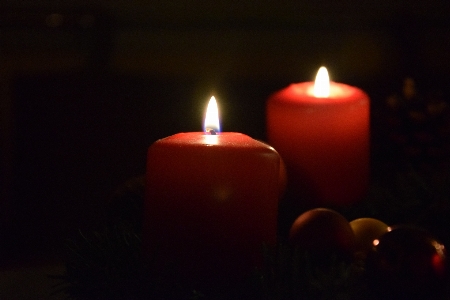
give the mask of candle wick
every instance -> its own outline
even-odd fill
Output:
[[[209,134],[212,135],[216,135],[216,131],[213,129],[207,129],[207,132],[211,133]]]

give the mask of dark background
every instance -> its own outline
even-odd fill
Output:
[[[269,95],[293,82],[312,80],[320,65],[326,65],[333,80],[357,86],[365,90],[372,99],[372,113],[379,112],[387,96],[400,90],[403,78],[412,75],[421,91],[441,91],[447,100],[450,75],[450,8],[447,0],[415,1],[239,1],[114,1],[93,1],[7,1],[0,5],[0,139],[1,145],[0,168],[0,254],[5,262],[31,256],[47,256],[59,252],[64,240],[82,229],[94,228],[107,208],[109,199],[114,190],[127,179],[144,174],[147,147],[158,139],[181,131],[200,131],[205,107],[212,94],[218,99],[223,131],[243,132],[257,139],[265,139],[265,102]],[[372,135],[378,134],[374,125]]]

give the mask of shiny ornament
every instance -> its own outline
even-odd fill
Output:
[[[421,229],[413,227],[399,226],[393,228],[378,239],[373,242],[375,246],[373,252],[370,252],[366,261],[366,269],[370,284],[373,292],[383,299],[431,299],[441,294],[444,286],[443,281],[445,276],[446,266],[446,258],[445,247],[427,232]]]
[[[355,251],[360,254],[364,256],[370,251],[374,248],[373,241],[378,239],[389,230],[388,225],[379,220],[372,218],[361,218],[353,220],[349,223],[355,235],[356,240]]]
[[[317,208],[308,211],[300,215],[294,222],[289,233],[289,239],[291,244],[307,251],[312,255],[318,257],[326,257],[332,254],[336,254],[341,257],[348,258],[352,258],[355,242],[355,236],[349,223],[345,217],[333,210],[325,208]]]

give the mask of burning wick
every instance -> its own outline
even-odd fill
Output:
[[[214,129],[210,129],[208,127],[206,131],[211,135],[216,135],[216,131]]]

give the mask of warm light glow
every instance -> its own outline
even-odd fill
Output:
[[[434,242],[432,243],[436,250],[436,252],[440,255],[444,255],[444,252],[445,246],[441,244],[436,241],[432,241]]]
[[[326,68],[322,66],[318,71],[315,81],[314,85],[314,89],[313,93],[315,97],[320,98],[325,98],[329,97],[330,93],[330,82],[328,72]]]
[[[379,244],[379,240],[378,239],[374,239],[376,240],[373,240],[373,245],[376,246]]]
[[[213,133],[219,133],[220,131],[220,125],[219,121],[218,108],[216,100],[214,96],[212,96],[209,102],[206,112],[206,114],[204,122],[204,132]]]

